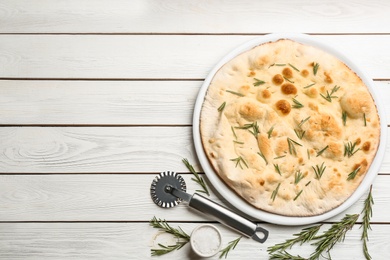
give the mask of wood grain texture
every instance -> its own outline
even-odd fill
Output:
[[[203,79],[221,58],[233,49],[257,36],[229,36],[153,35],[0,35],[0,78],[34,78],[83,79]],[[389,72],[386,65],[390,63],[390,35],[322,35],[312,37],[324,42],[350,57],[361,65],[370,77],[378,79],[389,79]]]
[[[82,172],[86,173],[145,172],[157,172],[167,169],[175,169],[179,171],[185,171],[185,166],[180,162],[183,157],[195,160],[195,154],[192,141],[191,127],[111,127],[107,128],[93,127],[82,128],[62,127],[2,127],[0,131],[0,172],[5,173],[19,172],[24,173],[34,172],[39,173],[61,173]]]
[[[387,33],[390,22],[388,14],[390,10],[389,2],[381,0],[369,1],[360,0],[348,1],[306,1],[302,0],[286,1],[257,1],[243,0],[238,2],[233,0],[225,1],[211,1],[203,0],[199,1],[161,0],[157,1],[149,0],[117,0],[113,1],[105,0],[94,1],[60,0],[53,1],[43,0],[37,4],[27,0],[14,1],[10,0],[3,0],[0,6],[0,33],[143,33],[147,32],[154,33],[265,33],[279,31],[322,33]]]
[[[159,82],[153,81],[0,81],[0,124],[11,125],[39,124],[46,125],[163,125],[188,125],[192,124],[193,109],[197,93],[202,82],[198,81],[163,81]]]
[[[157,247],[157,243],[170,244],[176,243],[171,236],[163,234],[149,226],[147,222],[142,223],[12,223],[0,224],[0,230],[2,234],[0,238],[0,258],[12,260],[19,259],[152,259],[150,250]],[[230,252],[227,259],[267,259],[267,247],[282,242],[293,234],[299,232],[300,228],[287,228],[266,224],[262,226],[270,231],[269,239],[263,244],[243,237],[235,249]],[[336,245],[332,251],[332,257],[339,260],[356,259],[364,259],[362,252],[362,244],[360,240],[361,230],[357,224],[347,235],[344,242]],[[388,242],[390,225],[380,225],[374,224],[370,235],[375,232],[375,236],[371,236],[368,245],[369,251],[373,259],[385,259],[390,253]],[[159,256],[158,259],[199,259],[192,251],[188,243],[182,249],[163,256]],[[216,223],[222,234],[223,247],[227,246],[228,242],[238,238],[238,234]],[[309,244],[301,247],[293,248],[292,253],[308,257],[314,248]],[[193,223],[171,223],[173,227],[180,227],[189,234],[199,224]],[[328,224],[323,226],[320,233],[326,230],[331,226]],[[218,259],[218,255],[209,259]]]
[[[0,127],[0,173],[143,173],[158,172],[171,169],[180,172],[187,172],[186,167],[181,163],[182,158],[188,158],[197,166],[197,159],[194,147],[191,127],[58,127]],[[387,152],[384,157],[380,173],[390,173],[390,139],[388,138],[386,146]]]
[[[204,81],[98,81],[44,81],[4,80],[0,82],[0,125],[28,125],[32,124],[49,125],[154,125],[191,125],[196,96]],[[386,111],[386,121],[390,126],[390,95],[387,94],[390,89],[390,81],[376,81],[374,92]]]
[[[89,175],[33,175],[29,176],[23,175],[0,175],[0,221],[109,221],[121,221],[140,222],[150,220],[154,216],[171,221],[208,221],[212,219],[190,208],[184,203],[172,209],[160,208],[153,203],[150,196],[150,186],[157,173],[155,174],[140,174],[118,175],[113,174]],[[387,222],[390,209],[390,196],[387,191],[390,184],[390,175],[378,175],[373,186],[373,196],[375,201],[372,222]],[[326,221],[339,221],[346,214],[360,214],[367,195],[363,195],[351,208]],[[186,181],[188,193],[193,194],[199,187],[192,179],[192,174],[181,174]],[[210,199],[216,202],[234,208],[214,190],[205,177],[211,192]]]

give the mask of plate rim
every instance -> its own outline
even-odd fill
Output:
[[[193,120],[193,138],[196,154],[201,165],[209,181],[220,196],[226,200],[229,204],[242,213],[257,220],[275,224],[290,226],[313,224],[328,219],[337,215],[349,208],[359,200],[374,182],[384,157],[387,137],[387,125],[384,108],[377,96],[374,89],[374,81],[362,70],[360,65],[350,57],[347,56],[328,44],[321,42],[308,34],[290,33],[270,33],[250,40],[240,45],[229,52],[214,66],[205,79],[198,93],[194,107]],[[335,208],[322,214],[313,216],[285,216],[265,211],[252,206],[237,194],[222,181],[211,165],[204,151],[200,134],[200,116],[203,103],[205,97],[210,83],[214,76],[221,67],[236,56],[261,44],[272,41],[276,41],[280,39],[290,39],[300,43],[313,46],[331,54],[340,60],[344,63],[361,78],[368,88],[377,108],[380,121],[380,139],[378,149],[371,165],[366,175],[358,187],[347,200]]]

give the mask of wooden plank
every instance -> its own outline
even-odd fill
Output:
[[[203,221],[212,219],[190,208],[184,203],[172,209],[163,209],[154,204],[150,196],[150,186],[157,173],[155,174],[142,174],[120,175],[109,174],[91,175],[0,175],[0,221],[132,221],[130,222],[150,220],[154,216],[171,221]],[[390,184],[390,175],[378,175],[373,186],[373,196],[375,201],[372,222],[390,223],[390,209],[388,188]],[[363,195],[351,208],[328,221],[338,221],[346,214],[356,214],[360,213],[367,195]],[[193,194],[199,187],[192,179],[192,174],[182,174],[187,184],[187,192]],[[220,195],[211,188],[211,194],[210,199],[224,205],[230,205]],[[212,187],[205,176],[208,187]]]
[[[1,234],[0,239],[0,258],[12,260],[17,259],[121,259],[157,259],[151,256],[151,249],[158,247],[157,243],[170,244],[177,242],[169,235],[152,228],[146,223],[11,223],[0,223]],[[255,257],[261,259],[267,259],[267,248],[292,237],[292,233],[297,233],[302,229],[298,227],[284,227],[269,225],[263,226],[270,231],[270,236],[263,245],[250,239],[242,238],[235,249],[229,252],[228,259],[251,259]],[[338,244],[332,249],[331,254],[334,259],[363,259],[361,236],[361,230],[357,224],[352,230],[348,232],[343,243]],[[388,254],[388,242],[390,238],[390,225],[382,225],[374,224],[369,234],[368,248],[373,259],[381,259]],[[188,243],[181,249],[157,258],[159,259],[197,259]],[[227,246],[229,242],[240,236],[236,233],[218,224],[216,225],[222,234],[222,241],[223,247]],[[292,253],[308,257],[315,247],[306,244],[297,248],[293,248]],[[180,227],[189,234],[199,224],[193,223],[170,223],[175,228]],[[326,230],[331,226],[328,224],[323,226],[320,233]],[[219,255],[209,259],[218,259]]]
[[[130,173],[143,173],[158,172],[166,170],[173,170],[186,173],[186,168],[181,161],[183,157],[191,160],[196,164],[197,160],[193,144],[192,127],[108,127],[104,128],[98,127],[0,127],[0,173]],[[385,173],[390,173],[390,152],[386,152],[380,172]],[[386,149],[390,150],[390,138],[388,138]]]
[[[192,125],[192,114],[196,96],[202,82],[198,81],[163,81],[159,82],[153,81],[0,81],[0,124],[11,125],[35,124],[46,125],[128,125]]]
[[[387,1],[332,1],[310,2],[297,0],[293,1],[257,1],[243,0],[239,2],[233,1],[207,1],[185,2],[179,0],[161,1],[153,1],[135,0],[131,1],[121,0],[110,1],[106,0],[81,2],[74,0],[40,1],[39,5],[27,0],[21,1],[3,0],[0,6],[0,19],[2,23],[0,33],[142,33],[146,32],[155,33],[264,33],[277,31],[323,33],[387,33],[390,22],[389,18],[390,6]]]
[[[6,81],[0,81],[0,124],[7,125],[27,125],[31,124],[48,125],[183,125],[191,125],[196,96],[203,82],[199,81],[77,81]],[[375,81],[375,93],[380,100],[386,111],[387,124],[390,125],[390,95],[387,94],[390,88],[390,81]]]
[[[233,49],[256,36],[208,36],[175,35],[171,36],[161,35],[23,35],[0,35],[0,78],[17,78],[98,79],[135,79],[139,78],[148,79],[203,79],[220,59]],[[390,75],[386,65],[390,63],[390,35],[321,35],[312,37],[327,43],[363,65],[364,70],[373,78],[382,79],[389,79]]]

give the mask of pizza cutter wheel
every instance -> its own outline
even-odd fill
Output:
[[[269,232],[263,228],[226,208],[210,200],[205,197],[195,193],[193,195],[186,193],[186,185],[184,179],[176,173],[171,171],[167,171],[159,174],[153,181],[150,190],[152,199],[159,207],[168,208],[176,206],[183,200],[187,202],[189,206],[207,215],[212,217],[221,223],[226,225],[247,237],[251,237],[256,241],[263,243],[267,240]],[[257,232],[263,233],[262,237],[257,236]]]

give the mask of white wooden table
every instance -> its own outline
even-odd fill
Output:
[[[147,223],[154,216],[165,219],[174,227],[181,226],[188,234],[200,223],[212,223],[218,226],[223,234],[224,246],[239,235],[182,205],[166,211],[154,205],[149,194],[149,187],[155,175],[162,171],[171,170],[181,173],[187,182],[189,193],[199,188],[191,179],[191,175],[181,160],[186,157],[201,172],[192,141],[191,124],[194,101],[204,78],[219,59],[238,45],[270,32],[298,32],[311,34],[314,38],[322,40],[357,60],[375,81],[375,90],[389,114],[383,119],[390,123],[390,2],[385,0],[325,1],[227,1],[77,0],[0,0],[0,259],[195,259],[188,244],[180,250],[161,257],[151,257],[151,248],[156,247],[156,241],[170,242]],[[388,259],[390,255],[390,157],[387,153],[373,187],[375,203],[368,246],[373,259]],[[267,259],[267,247],[285,240],[302,228],[280,226],[263,223],[264,227],[271,231],[267,243],[261,244],[249,239],[242,239],[234,251],[229,252],[228,259]],[[336,246],[332,252],[333,259],[363,259],[360,221],[347,236],[345,242]],[[324,229],[347,214],[360,213],[365,195],[357,203],[345,212],[325,222]],[[305,246],[292,252],[308,255],[311,246]],[[224,203],[217,194],[213,192],[211,199]]]

